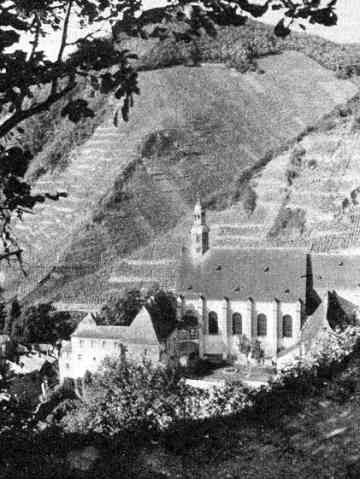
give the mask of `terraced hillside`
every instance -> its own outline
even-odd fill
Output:
[[[230,186],[247,170],[255,172],[257,167],[265,164],[266,154],[284,146],[340,103],[344,103],[358,91],[351,81],[335,79],[335,75],[300,53],[287,52],[259,60],[262,74],[254,72],[242,74],[221,64],[206,64],[195,68],[179,67],[141,73],[141,93],[128,124],[121,123],[117,129],[111,123],[112,104],[109,104],[109,117],[96,129],[92,138],[73,152],[70,163],[62,172],[43,175],[35,185],[38,190],[62,190],[68,192],[68,198],[55,203],[46,203],[17,226],[17,235],[26,247],[26,261],[31,275],[27,281],[21,281],[21,296],[27,295],[41,279],[41,283],[30,298],[51,298],[65,300],[99,299],[104,290],[117,290],[123,285],[158,280],[166,284],[169,269],[174,270],[172,262],[180,252],[195,197],[198,192],[205,198],[227,197]],[[262,190],[257,193],[257,208],[249,219],[239,204],[222,213],[214,212],[212,219],[215,245],[220,247],[238,243],[255,244],[265,238],[280,200],[272,186],[274,172],[270,168],[268,179],[264,175]]]
[[[303,219],[301,228],[293,228],[293,242],[297,244],[305,244],[314,251],[326,252],[359,249],[360,245],[360,214],[358,196],[358,189],[360,185],[360,165],[359,161],[360,135],[354,124],[354,118],[352,115],[348,120],[326,132],[317,132],[308,136],[301,141],[300,145],[304,152],[298,174],[289,188],[283,206],[292,212],[300,211]],[[286,229],[278,234],[278,240],[287,242],[290,238]]]

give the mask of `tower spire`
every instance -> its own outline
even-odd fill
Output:
[[[201,202],[200,194],[198,193],[193,215],[193,225],[191,229],[191,254],[194,260],[200,260],[204,254],[209,248],[209,228],[206,223],[206,211]]]

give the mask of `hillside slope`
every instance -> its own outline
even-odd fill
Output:
[[[98,300],[102,293],[98,273],[106,283],[113,271],[118,275],[137,277],[145,275],[141,272],[119,271],[115,266],[115,259],[128,256],[171,230],[181,221],[188,221],[190,209],[198,192],[218,209],[224,206],[217,203],[217,197],[227,198],[229,186],[241,178],[242,173],[265,164],[270,158],[267,154],[283,147],[339,104],[344,103],[357,93],[357,87],[350,81],[336,79],[335,75],[300,53],[286,52],[262,58],[259,62],[262,73],[250,72],[242,74],[221,64],[204,64],[197,68],[178,67],[142,73],[140,77],[141,96],[137,100],[128,124],[121,123],[117,129],[112,124],[112,105],[104,123],[96,129],[92,138],[76,149],[71,156],[71,162],[60,172],[46,173],[34,184],[38,190],[63,190],[70,194],[67,199],[41,206],[17,226],[17,235],[26,247],[26,261],[30,274],[28,281],[21,281],[20,296],[27,294],[39,280],[46,278],[30,298],[77,299],[80,294],[87,300]],[[168,253],[163,248],[160,260],[172,260],[182,246],[169,232]],[[236,210],[231,216],[231,223],[240,222],[244,212]],[[258,223],[260,228],[265,216],[260,214]],[[15,290],[15,280],[9,276],[13,281],[11,291]],[[176,230],[181,237],[183,227]]]

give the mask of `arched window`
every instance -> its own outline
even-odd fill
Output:
[[[208,313],[208,334],[211,335],[216,335],[219,333],[218,322],[218,317],[216,312],[212,311]]]
[[[282,321],[283,337],[287,337],[291,338],[293,335],[293,320],[291,316],[289,315],[284,315]]]
[[[241,335],[242,333],[242,317],[240,313],[236,312],[232,314],[232,334],[235,335]]]
[[[257,336],[266,336],[267,334],[267,319],[266,315],[261,313],[262,314],[258,314],[257,319]]]

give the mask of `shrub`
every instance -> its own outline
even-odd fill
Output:
[[[64,418],[64,428],[71,432],[87,432],[91,431],[113,435],[123,431],[137,432],[141,431],[154,432],[163,430],[175,421],[199,417],[202,413],[201,402],[209,396],[206,391],[198,390],[186,385],[180,375],[180,371],[153,364],[145,359],[139,364],[124,360],[106,359],[102,368],[86,386],[87,390],[82,404]]]
[[[287,236],[295,233],[298,234],[302,234],[305,228],[306,218],[306,214],[304,210],[300,208],[293,209],[288,207],[282,207],[279,212],[268,234],[269,238],[276,238],[282,236]]]
[[[302,160],[306,153],[306,152],[305,148],[299,145],[296,145],[292,151],[290,155],[290,164],[295,167],[297,168],[301,168],[302,164]]]
[[[257,195],[254,189],[249,186],[245,189],[242,200],[244,210],[249,217],[253,212],[254,212],[256,207]]]
[[[277,419],[279,415],[295,413],[302,408],[304,397],[318,396],[323,392],[333,399],[342,400],[354,391],[355,384],[352,378],[347,374],[341,375],[352,357],[358,357],[360,348],[359,340],[360,328],[356,326],[350,326],[342,331],[335,331],[329,330],[313,347],[311,351],[295,364],[285,369],[273,380],[266,386],[257,391],[250,391],[248,395],[249,404],[251,404],[249,411],[252,415],[262,415],[263,419],[270,418]]]

